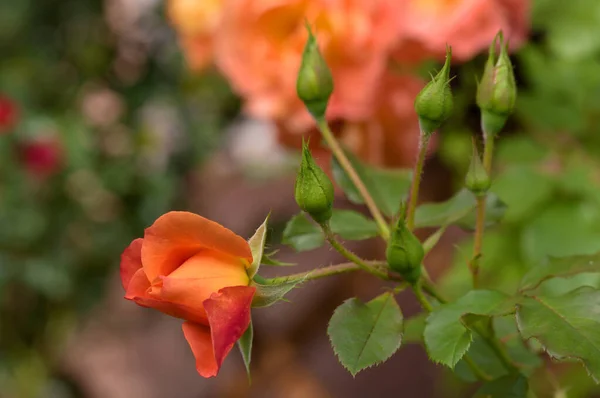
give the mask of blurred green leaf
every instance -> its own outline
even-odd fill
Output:
[[[523,166],[512,166],[498,175],[493,181],[492,191],[498,195],[507,206],[507,210],[504,220],[507,222],[523,222],[527,217],[531,217],[542,208],[543,204],[552,198],[553,190],[555,185],[551,178],[536,171],[533,167]]]
[[[451,368],[462,358],[469,348],[473,339],[471,330],[464,325],[463,318],[468,315],[489,316],[504,315],[514,310],[515,301],[504,294],[496,291],[480,290],[473,290],[453,303],[444,304],[435,308],[428,317],[424,333],[424,340],[428,355],[432,361],[443,364]]]
[[[323,245],[326,240],[320,227],[313,222],[304,213],[300,213],[295,216],[287,223],[283,233],[282,242],[283,243],[292,247],[297,251],[305,251],[315,249]]]
[[[498,339],[502,340],[507,351],[512,360],[518,365],[521,372],[525,375],[529,376],[538,368],[544,364],[541,358],[526,345],[521,341],[516,325],[515,318],[512,316],[493,317],[493,323],[495,331],[495,335]],[[494,378],[498,378],[507,375],[508,371],[486,341],[477,334],[474,334],[473,342],[469,348],[468,353],[472,360],[488,375]],[[461,359],[457,364],[453,372],[463,380],[469,382],[475,382],[479,379],[472,372],[469,366]]]
[[[406,345],[406,343],[423,343],[423,334],[425,327],[428,314],[426,313],[421,313],[405,320],[404,327],[403,341]]]
[[[520,286],[521,291],[533,289],[540,285],[545,280],[556,277],[566,277],[581,273],[600,272],[600,253],[589,256],[581,256],[562,258],[550,258],[538,265],[534,267],[522,278]]]
[[[363,240],[378,236],[378,229],[376,224],[374,221],[355,211],[347,210],[334,210],[330,222],[330,226],[333,232],[337,234],[341,237],[347,240]]]
[[[525,339],[536,339],[543,345],[548,354],[554,359],[561,360],[577,359],[583,363],[591,376],[598,382],[600,378],[600,318],[600,291],[587,287],[576,290],[565,295],[553,297],[545,296],[527,297],[520,302],[517,309],[517,322],[521,336]]]
[[[518,374],[516,375],[509,375],[486,383],[478,390],[474,396],[474,398],[527,398],[529,390],[528,381],[523,375]]]
[[[437,203],[429,203],[421,205],[417,208],[415,216],[415,226],[418,228],[446,226],[455,223],[457,223],[464,227],[473,228],[475,221],[476,197],[466,189],[462,189],[445,202]],[[495,195],[489,193],[486,205],[486,224],[491,225],[499,221],[504,214],[505,206]]]
[[[547,256],[558,257],[563,257],[579,255],[589,255],[600,252],[600,209],[596,205],[580,202],[568,202],[564,203],[556,203],[548,207],[527,225],[522,232],[521,243],[526,260],[530,263],[541,263]]]
[[[408,169],[386,169],[378,168],[366,165],[360,161],[357,157],[346,151],[347,156],[359,176],[363,182],[379,208],[384,214],[390,217],[394,216],[397,212],[399,208],[401,200],[405,199],[408,194],[410,187],[412,175],[412,171]],[[332,161],[332,169],[334,178],[337,183],[343,190],[350,201],[357,204],[363,204],[364,202],[360,194],[353,183],[348,177],[335,158]]]
[[[360,371],[364,369],[380,363],[386,360],[397,351],[401,344],[403,331],[403,315],[392,293],[385,293],[364,304],[356,298],[352,298],[346,301],[336,309],[329,323],[328,332],[332,346],[341,364],[354,376]]]

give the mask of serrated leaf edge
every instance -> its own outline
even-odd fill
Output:
[[[364,370],[378,365],[386,361],[394,355],[402,345],[403,336],[404,332],[404,318],[402,324],[402,330],[398,344],[394,348],[392,353],[388,356],[382,359],[362,368],[355,371],[355,372],[348,367],[342,362],[340,357],[331,338],[330,328],[331,326],[331,320],[342,306],[348,302],[355,300],[359,301],[363,305],[368,304],[361,301],[358,298],[354,297],[346,300],[341,304],[337,307],[332,316],[328,325],[327,332],[330,344],[337,358],[339,363],[351,374],[353,378],[360,372]],[[398,309],[398,311],[402,314],[401,309],[395,300],[393,300],[395,305]],[[390,293],[383,293],[389,295],[388,299],[395,297]],[[385,307],[387,300],[382,307],[381,311],[382,313]],[[377,321],[381,315],[381,313],[377,316]],[[373,299],[374,301],[377,297]]]

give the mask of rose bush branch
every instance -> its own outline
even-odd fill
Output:
[[[489,187],[493,156],[494,142],[496,136],[503,128],[509,115],[514,111],[517,92],[513,68],[508,53],[508,43],[505,43],[501,30],[491,44],[484,72],[478,87],[476,99],[478,106],[481,110],[481,124],[484,141],[483,169],[477,175],[480,179],[474,182],[473,187],[469,186],[469,176],[467,176],[467,185],[477,196],[477,213],[473,255],[470,265],[474,287],[478,287],[478,280],[484,232],[487,194]],[[499,44],[500,52],[496,57],[496,51]],[[478,156],[471,161],[479,163]]]
[[[414,167],[413,178],[411,187],[408,207],[406,215],[406,222],[409,230],[414,229],[414,219],[419,193],[420,184],[428,145],[430,138],[439,127],[450,117],[453,107],[453,98],[450,86],[450,67],[452,55],[451,47],[448,46],[446,50],[446,59],[443,67],[438,73],[421,91],[416,98],[414,106],[419,119],[420,133],[417,159]]]
[[[331,72],[320,51],[315,37],[307,23],[308,38],[304,50],[296,86],[298,97],[303,101],[309,112],[315,120],[318,128],[330,149],[342,168],[356,187],[377,224],[380,234],[386,241],[389,237],[389,228],[385,219],[365,185],[347,157],[331,131],[325,117],[328,102],[333,91],[334,86]]]
[[[278,277],[266,279],[264,283],[275,284],[279,284],[288,282],[301,280],[305,281],[321,279],[331,276],[363,270],[366,268],[374,269],[378,272],[384,272],[387,267],[387,263],[383,261],[374,261],[362,260],[362,267],[354,262],[350,262],[327,266],[304,272]]]

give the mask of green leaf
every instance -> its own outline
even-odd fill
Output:
[[[600,253],[589,256],[579,256],[563,258],[552,258],[548,259],[541,264],[531,269],[522,279],[520,289],[521,291],[533,289],[537,287],[543,282],[548,279],[556,277],[567,277],[582,273],[600,272]]]
[[[497,338],[502,340],[507,351],[510,357],[518,366],[521,373],[527,376],[531,375],[536,369],[543,365],[541,358],[528,347],[523,342],[519,335],[514,316],[494,317],[493,319],[494,331]],[[468,353],[472,361],[476,363],[483,372],[495,379],[507,375],[508,371],[488,344],[479,334],[474,334],[473,342],[469,348]],[[454,374],[463,380],[472,383],[478,380],[468,365],[461,359],[454,368]]]
[[[577,359],[583,363],[591,376],[597,383],[600,379],[600,290],[584,287],[561,296],[550,297],[546,296],[528,297],[524,298],[517,308],[517,323],[521,336],[527,340],[533,338],[540,342],[549,355],[558,360]]]
[[[385,169],[369,166],[364,164],[354,155],[346,151],[345,153],[356,172],[363,182],[379,208],[383,213],[390,217],[394,216],[398,211],[401,200],[407,196],[409,191],[412,177],[412,171],[408,169]],[[332,171],[335,180],[345,193],[348,199],[352,202],[358,204],[362,204],[365,202],[353,183],[339,164],[335,158],[332,161]]]
[[[433,361],[454,368],[457,362],[462,358],[469,348],[473,339],[471,330],[466,326],[463,317],[470,315],[489,316],[498,316],[507,314],[514,310],[514,300],[502,293],[496,291],[482,290],[473,290],[453,303],[444,304],[439,306],[428,316],[424,334],[425,345],[429,356]]]
[[[423,333],[425,328],[427,316],[428,314],[423,312],[408,319],[404,320],[404,326],[403,343],[423,343]]]
[[[543,174],[537,170],[532,166],[513,166],[504,171],[494,179],[492,189],[507,205],[505,220],[509,222],[521,222],[537,212],[552,196],[554,189],[554,183],[551,177]]]
[[[386,360],[397,351],[401,344],[403,331],[403,315],[392,294],[388,292],[381,295],[365,304],[355,298],[350,299],[346,301],[336,309],[329,324],[328,331],[332,346],[342,365],[354,376],[360,371],[364,369],[382,362]]]
[[[485,224],[487,228],[495,225],[502,221],[506,212],[507,208],[506,204],[493,192],[488,192],[486,201]],[[467,230],[474,230],[476,222],[476,205],[467,215],[457,221],[456,224]]]
[[[315,249],[323,245],[325,241],[323,233],[320,227],[311,221],[304,213],[300,213],[292,218],[287,224],[283,233],[282,243],[290,246],[297,251],[306,251]]]
[[[474,398],[527,398],[529,389],[528,380],[522,375],[519,374],[515,375],[509,375],[486,383],[478,390],[474,396]]]
[[[263,259],[263,253],[266,240],[267,232],[267,226],[270,215],[269,213],[261,225],[256,231],[255,233],[248,241],[253,257],[253,261],[251,265],[248,270],[248,274],[251,280],[257,272]]]
[[[376,223],[363,215],[357,212],[349,210],[334,210],[330,222],[330,226],[333,232],[337,234],[344,239],[349,240],[362,240],[371,238],[378,235],[378,228]]]
[[[244,364],[246,369],[249,382],[251,382],[250,364],[251,362],[251,354],[253,342],[253,325],[251,321],[248,327],[245,332],[242,336],[237,342],[238,347],[241,353]]]
[[[521,235],[521,243],[524,254],[529,263],[537,263],[543,261],[547,257],[563,257],[581,255],[590,255],[600,252],[600,207],[596,204],[591,204],[580,201],[557,202],[547,207],[525,226]]]
[[[256,292],[252,302],[252,307],[267,307],[272,305],[283,299],[285,295],[300,284],[304,282],[304,279],[295,279],[275,284],[267,284],[259,283],[255,280],[251,282],[250,286],[256,287]]]
[[[418,228],[447,226],[448,224],[458,223],[462,226],[471,228],[474,224],[475,220],[476,198],[469,190],[463,189],[445,202],[424,204],[418,207],[415,214],[415,226]],[[505,209],[504,205],[494,194],[490,193],[486,204],[486,222],[488,226],[499,221],[502,217]]]

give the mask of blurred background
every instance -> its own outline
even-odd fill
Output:
[[[331,397],[403,396],[408,397],[463,397],[469,394],[467,371],[455,375],[428,362],[417,337],[412,336],[392,359],[353,378],[336,361],[326,335],[327,322],[336,306],[353,295],[369,300],[381,290],[378,281],[361,274],[341,276],[308,284],[290,295],[291,302],[256,311],[252,387],[248,385],[242,361],[233,351],[217,378],[206,380],[196,374],[193,357],[180,330],[180,321],[124,301],[118,273],[120,252],[162,213],[175,209],[190,210],[217,221],[248,238],[271,210],[270,248],[279,249],[278,259],[298,264],[293,268],[262,269],[266,276],[298,271],[340,261],[327,247],[298,254],[280,244],[284,223],[298,211],[292,193],[301,137],[319,138],[293,89],[305,36],[304,19],[312,23],[337,85],[327,114],[340,140],[364,161],[376,167],[411,167],[419,131],[411,103],[432,70],[439,67],[446,42],[453,46],[455,113],[435,139],[425,173],[423,201],[443,201],[461,187],[471,152],[471,136],[479,137],[479,114],[475,104],[476,81],[482,72],[488,46],[500,28],[510,40],[519,88],[518,108],[498,142],[493,190],[508,206],[503,223],[485,235],[482,277],[486,285],[511,293],[529,265],[546,257],[600,252],[600,3],[596,0],[368,0],[22,0],[0,2],[0,398]],[[469,286],[466,263],[470,254],[470,232],[451,228],[425,262],[448,296],[459,297]],[[600,397],[600,391],[578,365],[554,365],[534,370],[534,385],[549,397]],[[384,247],[375,240],[350,246],[367,258],[382,258]],[[562,291],[577,283],[599,285],[598,278],[584,274],[580,280],[549,284],[544,288]],[[398,298],[406,318],[420,311],[409,293]],[[315,145],[315,154],[327,169],[329,154]],[[339,192],[335,206],[351,207]]]

